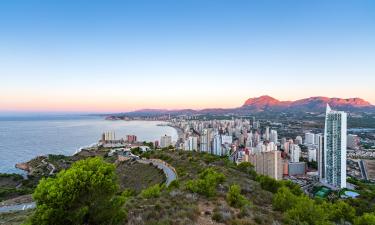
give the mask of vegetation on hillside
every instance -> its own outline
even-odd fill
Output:
[[[154,158],[164,160],[175,168],[178,174],[178,180],[173,181],[168,187],[162,184],[166,179],[150,179],[154,176],[163,176],[160,171],[147,164],[140,164],[132,161],[117,163],[117,170],[113,163],[108,163],[100,158],[92,158],[76,162],[70,169],[64,170],[53,178],[43,179],[33,194],[38,206],[28,222],[32,224],[153,224],[158,225],[187,224],[213,224],[218,223],[230,225],[259,224],[322,225],[345,224],[361,225],[366,224],[375,224],[374,206],[375,202],[375,186],[355,180],[349,180],[359,187],[360,198],[341,200],[337,198],[326,200],[318,198],[314,199],[305,195],[299,186],[289,181],[277,181],[269,177],[256,174],[252,165],[247,162],[236,165],[224,157],[219,157],[203,153],[180,151],[166,148],[162,150],[156,150],[142,154],[143,157]],[[141,185],[136,184],[136,179],[148,181]],[[120,176],[129,172],[131,176]],[[138,191],[135,187],[141,187]]]
[[[37,208],[28,223],[33,225],[66,224],[119,224],[125,216],[125,212],[121,207],[125,202],[125,197],[118,195],[119,186],[116,181],[115,166],[105,162],[100,158],[96,157],[76,162],[70,169],[61,171],[55,178],[42,179],[35,190],[33,197],[37,203]]]
[[[22,176],[18,174],[6,174],[0,173],[0,201],[1,201],[27,194],[31,194],[33,191],[32,186],[32,180],[24,180]]]

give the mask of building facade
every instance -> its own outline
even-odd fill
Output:
[[[170,147],[168,146],[172,145],[172,137],[170,136],[165,135],[161,137],[160,143],[160,147],[163,148]]]
[[[325,122],[324,143],[324,148],[323,155],[324,167],[321,169],[324,169],[324,175],[322,178],[322,182],[334,187],[339,188],[346,188],[346,162],[347,140],[347,114],[342,111],[335,111],[331,109],[329,105],[327,105]]]

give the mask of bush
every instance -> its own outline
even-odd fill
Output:
[[[328,217],[326,212],[324,210],[320,205],[315,204],[314,200],[313,200],[306,196],[299,196],[301,197],[297,197],[297,201],[295,203],[294,207],[286,211],[285,220],[286,224],[294,224],[298,225],[302,224],[315,225],[324,225],[333,224],[328,221]]]
[[[355,209],[344,201],[338,201],[334,203],[323,203],[322,205],[325,210],[328,214],[329,220],[334,222],[339,223],[347,221],[352,223],[355,217]]]
[[[250,175],[251,177],[251,179],[255,179],[257,176],[257,174],[255,170],[254,171],[254,166],[249,162],[243,162],[237,165],[237,169],[245,173]]]
[[[180,186],[180,184],[178,180],[175,180],[171,182],[168,187],[169,190],[176,189],[178,189]]]
[[[240,208],[246,205],[248,205],[251,203],[242,195],[241,194],[241,189],[239,185],[231,185],[228,192],[226,196],[226,200],[230,206],[237,208]]]
[[[56,225],[73,224],[118,224],[125,217],[125,213],[122,207],[126,199],[122,196],[115,196],[119,188],[117,183],[114,165],[106,163],[100,158],[96,157],[76,162],[70,169],[59,172],[55,178],[42,179],[34,192],[33,197],[37,205],[35,212],[29,222],[30,224],[41,225],[47,225],[52,224]]]
[[[212,216],[212,219],[217,222],[221,223],[224,222],[224,219],[221,213],[219,212],[214,212]]]
[[[201,194],[207,197],[211,197],[216,195],[216,188],[218,184],[224,182],[225,178],[224,174],[216,172],[213,168],[208,168],[199,174],[199,178],[197,179],[188,181],[186,185],[187,190],[189,190],[192,192],[196,193]]]
[[[275,194],[282,185],[281,183],[274,179],[270,177],[262,175],[258,175],[256,179],[260,184],[262,188],[263,189],[271,192]]]
[[[142,190],[141,195],[142,197],[147,199],[150,198],[156,198],[160,196],[162,188],[159,184],[155,184],[157,185],[154,185],[146,189]]]
[[[275,195],[274,195],[272,204],[274,209],[280,211],[284,212],[288,210],[293,208],[296,204],[298,200],[296,196],[286,187],[281,187]]]
[[[249,171],[254,169],[254,166],[249,162],[241,162],[241,163],[237,165],[237,169],[245,173],[248,173]]]
[[[366,213],[360,217],[356,218],[354,221],[354,225],[371,225],[375,224],[375,214],[373,213]]]
[[[295,195],[299,196],[304,193],[303,192],[301,188],[298,184],[293,183],[292,181],[286,180],[282,180],[277,182],[279,183],[279,184],[282,188],[282,186],[286,187]]]
[[[334,203],[328,203],[320,200],[316,201],[303,194],[297,195],[293,194],[293,187],[291,190],[287,185],[283,185],[277,192],[274,196],[273,201],[273,209],[280,211],[285,212],[285,219],[287,224],[307,224],[311,225],[334,224],[331,222],[342,224],[346,222],[352,222],[355,216],[355,211],[353,207],[342,201],[338,201]]]

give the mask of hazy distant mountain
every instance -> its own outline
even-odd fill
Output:
[[[360,98],[351,98],[345,99],[339,98],[317,97],[312,97],[298,100],[294,101],[280,101],[276,99],[269,96],[261,96],[256,98],[251,98],[245,101],[244,105],[241,107],[251,110],[258,110],[262,111],[267,109],[276,110],[285,110],[302,111],[320,112],[324,111],[327,104],[338,110],[353,111],[364,110],[371,110],[375,109],[375,107],[368,102]]]
[[[375,106],[360,98],[351,98],[345,99],[339,98],[317,97],[313,97],[292,101],[281,101],[267,95],[247,99],[242,106],[235,108],[229,108],[225,109],[221,108],[212,108],[200,110],[185,109],[179,110],[149,109],[146,109],[120,114],[126,116],[149,116],[164,115],[168,114],[173,115],[183,115],[206,114],[213,114],[217,115],[226,114],[242,114],[257,113],[265,111],[270,112],[315,112],[319,113],[324,112],[327,104],[336,110],[342,110],[350,112],[375,112]]]

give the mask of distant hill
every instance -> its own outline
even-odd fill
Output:
[[[319,97],[311,97],[293,101],[281,101],[265,94],[264,96],[256,97],[247,99],[242,106],[235,108],[211,108],[199,110],[186,109],[178,110],[152,109],[146,109],[125,113],[118,114],[116,115],[129,116],[143,116],[172,115],[185,115],[208,114],[222,115],[227,114],[235,114],[242,115],[252,113],[258,113],[266,111],[269,112],[311,112],[320,113],[324,112],[327,104],[336,110],[341,110],[349,112],[375,112],[375,106],[360,98],[350,98],[346,99],[340,98],[332,98],[317,96]]]
[[[276,99],[266,95],[246,100],[242,107],[247,109],[252,110],[262,111],[267,109],[280,110],[305,111],[319,112],[323,112],[327,104],[328,104],[337,110],[354,111],[359,111],[374,110],[375,106],[371,105],[369,102],[364,100],[360,98],[351,98],[345,99],[339,98],[317,97],[312,97],[298,100],[294,101],[280,101]]]

